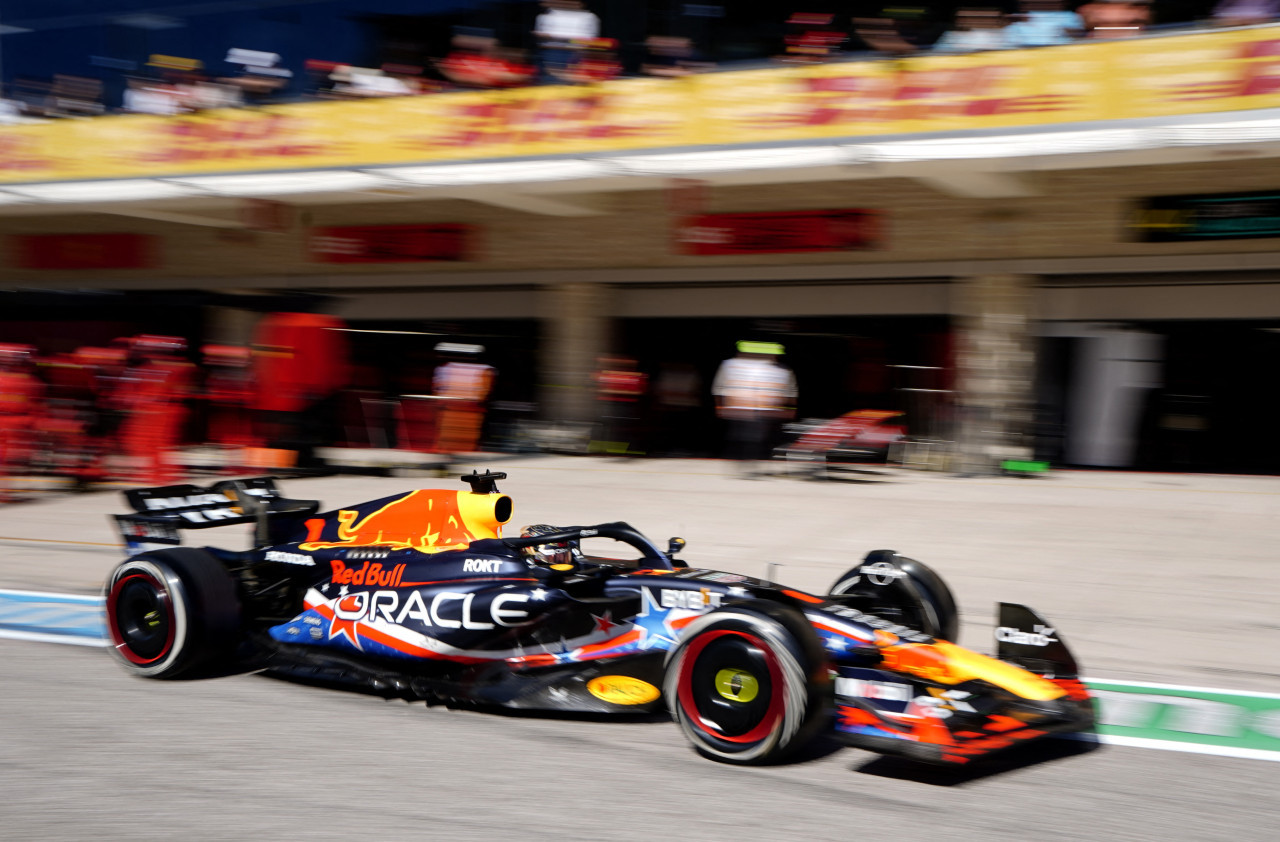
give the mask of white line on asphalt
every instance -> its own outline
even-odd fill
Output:
[[[1191,686],[1116,679],[1110,679],[1095,677],[1089,678],[1081,677],[1081,681],[1087,684],[1093,683],[1175,690],[1203,693],[1212,693],[1233,696],[1242,696],[1258,698],[1280,698],[1280,694],[1207,688]]]
[[[1153,739],[1096,734],[1064,734],[1059,736],[1068,739],[1158,750],[1166,750],[1238,758],[1263,760],[1280,762],[1280,752],[1264,750],[1158,740]]]
[[[96,647],[105,647],[109,644],[103,638],[93,638],[80,636],[42,633],[22,631],[18,630],[0,629],[0,638],[4,638],[39,642]]]
[[[103,596],[90,596],[75,594],[67,594],[9,589],[0,589],[0,598],[11,596],[26,598],[46,599],[52,602],[69,603],[99,604],[103,602]]]

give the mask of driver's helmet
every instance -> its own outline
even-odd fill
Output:
[[[544,565],[573,564],[573,548],[570,542],[544,544],[522,548],[521,552],[528,558],[538,564]],[[522,538],[534,537],[552,534],[563,531],[563,527],[558,527],[547,524],[533,524],[522,528],[521,533]]]

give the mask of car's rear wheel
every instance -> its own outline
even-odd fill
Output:
[[[811,741],[826,713],[830,681],[821,644],[806,619],[794,609],[760,600],[730,605],[702,616],[689,625],[668,657],[663,689],[673,719],[698,751],[711,759],[740,764],[774,763]]]
[[[223,666],[237,645],[240,622],[239,603],[232,578],[219,561],[206,552],[191,547],[144,553],[126,560],[113,571],[105,586],[107,627],[113,653],[130,672],[143,677],[160,678],[188,677]]]

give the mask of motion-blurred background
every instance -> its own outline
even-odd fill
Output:
[[[979,473],[1067,466],[1262,473],[1280,472],[1272,373],[1280,362],[1280,29],[1275,2],[906,3],[449,2],[31,2],[0,5],[0,482],[6,500],[48,488],[173,480],[189,469],[420,465],[479,450],[784,459],[825,465],[887,460],[922,468]]]

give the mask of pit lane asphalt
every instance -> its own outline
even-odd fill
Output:
[[[0,768],[0,824],[7,838],[299,838],[581,839],[640,834],[689,839],[776,839],[859,836],[970,839],[1268,839],[1280,820],[1280,778],[1273,763],[1111,747],[1080,754],[1061,743],[1040,744],[1017,767],[975,778],[948,776],[845,748],[784,767],[742,770],[711,763],[692,755],[669,723],[580,721],[449,711],[247,676],[199,682],[146,682],[128,677],[99,650],[0,640],[0,704],[5,712]],[[1276,651],[1280,480],[1269,478],[1065,472],[1033,479],[967,479],[898,471],[864,475],[864,482],[742,481],[722,463],[540,458],[483,462],[512,475],[501,487],[516,500],[515,522],[589,523],[625,519],[656,539],[682,534],[689,563],[758,575],[774,560],[777,580],[819,593],[867,550],[889,546],[937,567],[955,589],[962,609],[962,644],[989,651],[991,604],[998,599],[1027,602],[1057,624],[1091,676],[1280,692],[1280,664]],[[93,593],[118,557],[107,514],[122,510],[114,492],[0,508],[0,587]],[[333,506],[454,480],[331,478],[282,483],[292,497],[316,496]],[[237,545],[244,535],[234,528],[189,534],[189,542]],[[41,545],[30,538],[86,542]]]
[[[1263,842],[1280,823],[1280,778],[1273,763],[1103,746],[1087,754],[1064,754],[1077,744],[1061,741],[1028,747],[1027,765],[976,778],[955,777],[846,748],[783,767],[741,769],[705,761],[689,751],[671,723],[577,721],[454,711],[246,676],[199,682],[149,682],[127,676],[99,650],[0,640],[5,738],[0,743],[0,822],[4,838],[18,840],[287,840],[310,839],[546,840],[657,839],[686,840],[912,839],[977,840],[1194,840],[1198,842]]]

